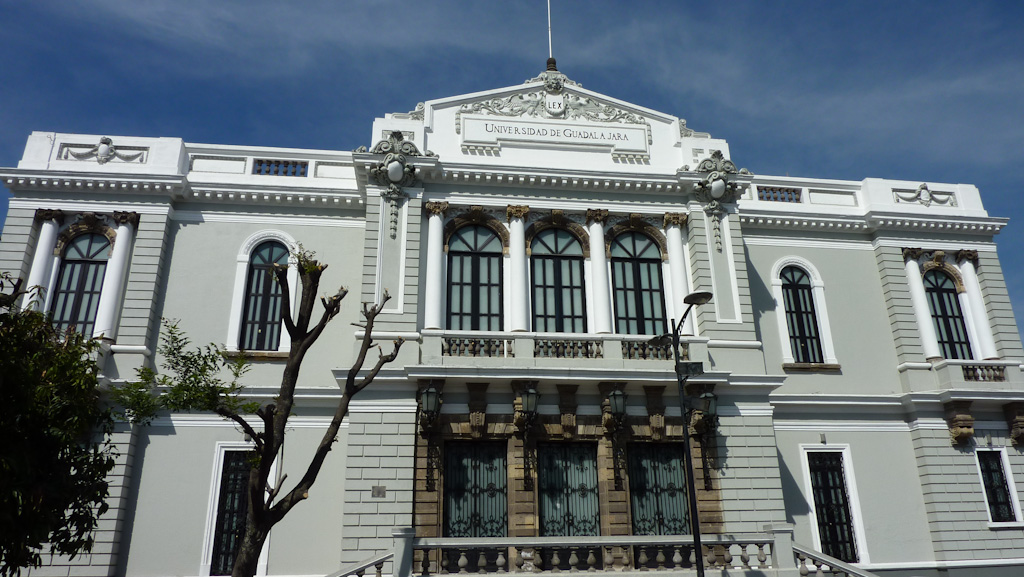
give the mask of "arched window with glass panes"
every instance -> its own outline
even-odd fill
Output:
[[[553,228],[540,231],[531,242],[531,275],[533,291],[533,330],[540,332],[585,333],[586,318],[583,251],[580,241],[567,230]]]
[[[923,275],[923,282],[939,346],[945,359],[973,359],[964,316],[960,305],[956,284],[949,274],[939,270],[930,270]]]
[[[289,251],[282,243],[275,241],[265,241],[257,246],[251,254],[248,269],[242,320],[242,328],[239,339],[239,349],[257,351],[274,351],[278,349],[280,342],[283,308],[283,294],[274,272],[274,265],[287,266]]]
[[[616,329],[618,334],[645,335],[658,335],[666,332],[666,327],[661,252],[655,241],[648,236],[638,232],[626,232],[613,238],[610,245],[610,256]]]
[[[502,244],[497,234],[482,225],[471,225],[460,228],[453,233],[448,244],[448,269],[447,328],[451,330],[466,330],[499,331],[503,329],[502,302]]]
[[[63,253],[55,292],[50,311],[54,325],[60,332],[70,329],[87,336],[92,335],[106,267],[110,252],[111,245],[107,237],[101,234],[89,233],[74,237],[68,244]]]
[[[823,359],[818,320],[816,316],[811,279],[805,270],[795,266],[787,266],[781,271],[782,291],[791,350],[795,363],[824,363]]]

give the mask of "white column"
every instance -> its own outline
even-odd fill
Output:
[[[684,247],[682,236],[682,226],[686,221],[686,215],[681,213],[666,213],[665,222],[670,275],[672,290],[671,296],[672,304],[669,308],[677,318],[685,310],[683,300],[689,292],[689,287],[686,277],[686,265]],[[686,319],[683,329],[683,334],[695,334],[692,315]]]
[[[94,328],[93,338],[102,338],[108,341],[116,341],[116,328],[115,324],[122,299],[123,285],[129,259],[131,246],[133,242],[134,230],[138,222],[138,214],[127,212],[114,212],[114,219],[118,226],[111,255],[107,262]]]
[[[924,352],[927,359],[937,359],[942,358],[939,348],[935,329],[927,299],[927,295],[924,288],[921,270],[917,258],[920,254],[920,250],[910,249],[904,249],[905,269],[913,307]]]
[[[27,283],[23,289],[29,292],[29,297],[25,302],[25,308],[30,308],[37,311],[41,310],[46,297],[45,292],[49,286],[55,250],[59,228],[63,220],[63,214],[61,210],[40,209],[35,212],[36,218],[42,221],[41,227]],[[39,286],[42,290],[34,289]]]
[[[588,226],[590,259],[591,263],[591,286],[593,298],[594,332],[600,334],[610,334],[612,330],[612,305],[610,295],[604,231],[604,226],[608,216],[608,211],[604,209],[588,209],[586,215]]]
[[[424,296],[423,300],[424,314],[424,329],[443,329],[443,310],[445,281],[443,271],[444,264],[443,221],[443,216],[448,207],[448,202],[426,202],[424,207],[428,215],[427,237],[426,242],[427,247]]]
[[[970,317],[967,321],[974,326],[977,341],[978,351],[983,360],[999,359],[990,322],[986,309],[974,262],[977,258],[977,253],[973,251],[960,251],[957,256],[960,261],[960,270],[966,291],[966,296],[970,306]]]
[[[510,315],[512,331],[530,331],[530,320],[528,300],[528,278],[525,239],[525,221],[529,210],[528,206],[507,205],[507,215],[510,228],[510,242],[509,251],[511,270],[509,282],[510,292]]]

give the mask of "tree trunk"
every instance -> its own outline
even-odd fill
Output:
[[[256,573],[261,551],[269,533],[269,528],[265,529],[258,527],[251,520],[246,526],[246,531],[236,557],[232,572],[232,577],[253,577]]]

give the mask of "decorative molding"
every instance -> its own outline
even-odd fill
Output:
[[[63,254],[67,244],[76,237],[82,234],[91,233],[100,234],[106,236],[112,246],[115,241],[116,231],[107,224],[108,216],[89,212],[76,214],[75,221],[69,227],[60,232],[54,250],[54,255],[59,256]]]
[[[565,215],[563,211],[555,209],[549,215],[542,217],[530,225],[525,234],[527,251],[529,256],[532,245],[533,238],[539,233],[550,228],[558,228],[566,230],[573,234],[580,243],[584,258],[590,258],[590,249],[589,234],[585,228],[581,225]]]
[[[637,213],[631,213],[609,229],[606,234],[605,247],[607,257],[611,259],[611,244],[615,237],[626,232],[639,232],[648,236],[658,245],[661,255],[662,260],[668,260],[667,241],[662,231],[652,223],[656,221],[656,217],[649,215],[644,215]]]
[[[970,411],[972,401],[952,401],[944,404],[945,412],[945,416],[948,426],[950,434],[951,444],[955,446],[967,444],[974,435],[974,424],[975,420]]]
[[[503,246],[503,254],[508,254],[510,235],[508,228],[493,214],[498,211],[486,209],[481,206],[470,206],[469,208],[452,219],[445,225],[444,240],[444,252],[448,253],[451,236],[460,228],[471,225],[479,225],[488,228],[498,236]]]
[[[113,221],[119,225],[125,224],[129,224],[136,230],[138,230],[140,220],[140,216],[137,212],[115,211],[113,214]]]
[[[693,184],[693,190],[698,201],[703,203],[705,212],[712,219],[715,238],[716,249],[721,252],[722,244],[720,222],[722,215],[727,212],[722,203],[734,203],[742,193],[744,185],[729,179],[729,175],[750,175],[747,169],[737,169],[735,164],[730,160],[726,159],[720,150],[715,150],[710,157],[701,161],[696,170],[698,174],[704,175],[701,180]]]
[[[922,274],[936,269],[940,270],[950,276],[954,283],[957,293],[962,293],[966,291],[966,288],[959,270],[954,266],[946,261],[946,252],[941,250],[923,251],[923,256],[929,260],[922,265]]]
[[[524,220],[529,216],[529,206],[525,205],[508,205],[506,210],[507,222],[510,222],[516,218]]]
[[[954,207],[957,206],[956,195],[951,191],[931,191],[926,183],[921,183],[916,190],[896,189],[892,189],[894,200],[897,204],[906,203],[917,203],[922,205],[928,207],[933,203],[937,205]]]
[[[1019,447],[1024,445],[1024,402],[1012,402],[1003,406],[1004,413],[1009,431],[1009,435],[1013,446]]]
[[[573,439],[576,435],[577,430],[576,419],[576,415],[578,407],[576,393],[579,385],[560,384],[556,386],[559,397],[559,410],[561,418],[562,435],[564,439],[569,440]]]
[[[488,383],[467,383],[466,387],[469,393],[469,419],[472,439],[479,439],[483,437],[486,431],[486,411],[487,405],[486,392],[488,387]]]
[[[598,222],[606,226],[609,216],[609,211],[606,209],[586,209],[586,224],[588,225],[592,222]]]
[[[711,138],[710,133],[701,132],[697,132],[689,128],[685,119],[679,117],[678,121],[679,135],[682,138],[694,137],[695,138]]]
[[[666,432],[664,392],[666,387],[663,385],[646,385],[643,387],[645,395],[651,435],[651,440],[656,442],[664,440]]]
[[[978,250],[962,249],[956,252],[955,257],[955,262],[960,263],[965,261],[969,261],[976,267],[978,266],[979,262]]]
[[[72,144],[68,143],[62,144],[58,152],[58,160],[77,160],[81,161],[95,159],[99,165],[105,164],[113,160],[118,160],[125,163],[132,163],[138,161],[138,164],[146,164],[149,147],[123,146],[121,150],[131,152],[121,152],[113,144],[111,138],[105,136],[100,138],[99,143],[95,145]]]
[[[369,174],[373,181],[386,188],[380,193],[389,206],[390,237],[394,239],[397,235],[399,206],[400,202],[409,196],[403,191],[404,187],[412,186],[416,180],[416,167],[409,161],[409,157],[423,156],[414,143],[405,139],[405,133],[395,130],[385,139],[380,141],[370,150],[371,154],[383,154],[384,158],[369,168]]]

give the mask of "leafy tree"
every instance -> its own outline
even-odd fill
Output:
[[[232,421],[252,438],[254,449],[248,485],[248,511],[245,531],[232,571],[233,577],[250,577],[255,575],[259,555],[272,527],[283,519],[295,505],[306,499],[334,442],[353,396],[368,386],[384,366],[396,358],[403,341],[396,340],[390,353],[385,354],[373,342],[371,336],[375,319],[391,297],[386,293],[379,304],[363,303],[364,335],[356,358],[349,371],[333,417],[302,477],[289,488],[285,488],[286,478],[271,480],[271,467],[284,445],[288,419],[292,412],[296,385],[304,356],[339,310],[347,289],[341,287],[333,296],[321,298],[323,310],[318,320],[314,320],[314,307],[322,273],[328,267],[314,259],[313,254],[299,247],[298,262],[302,291],[296,317],[285,307],[283,320],[290,339],[289,355],[284,368],[278,393],[272,402],[262,405],[246,401],[240,380],[247,368],[244,358],[230,359],[214,345],[192,349],[188,339],[175,323],[169,322],[158,349],[163,357],[163,375],[147,369],[139,372],[140,380],[115,390],[113,394],[134,420],[145,422],[159,409],[212,411]],[[283,292],[283,302],[291,302],[287,280],[287,267],[277,266],[273,272]],[[372,367],[360,377],[368,353],[378,348],[378,356]],[[230,382],[220,378],[226,368],[231,376]]]
[[[44,543],[52,553],[72,556],[91,551],[97,519],[107,510],[108,485],[105,478],[114,466],[114,450],[109,440],[113,422],[110,413],[102,407],[97,387],[96,343],[77,333],[59,333],[44,314],[31,310],[20,310],[14,303],[21,293],[21,281],[12,282],[9,275],[0,274],[0,407],[0,506],[0,575],[15,575],[23,568],[41,565]]]

